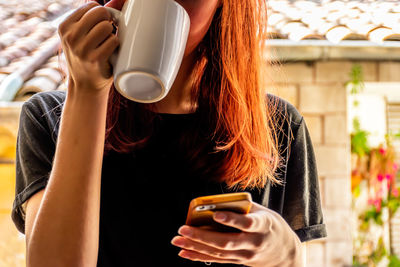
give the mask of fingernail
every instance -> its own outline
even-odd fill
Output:
[[[178,237],[174,237],[171,242],[173,245],[182,246],[183,246],[184,243],[183,239]]]
[[[179,256],[184,258],[188,258],[188,255],[184,252],[186,251],[182,250],[178,253]]]
[[[218,212],[216,212],[215,215],[215,219],[222,221],[225,221],[227,217],[224,213]]]
[[[186,226],[182,226],[178,231],[178,233],[184,236],[191,236],[192,234],[192,230],[188,227]]]

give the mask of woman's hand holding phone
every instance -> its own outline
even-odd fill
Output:
[[[170,243],[183,249],[177,254],[181,257],[194,261],[241,264],[248,266],[260,267],[277,266],[302,266],[301,242],[295,233],[281,216],[274,211],[252,201],[251,209],[248,214],[241,214],[229,211],[218,211],[214,213],[213,218],[218,223],[241,230],[238,232],[220,232],[199,227],[184,225],[178,230],[179,236],[175,236]]]

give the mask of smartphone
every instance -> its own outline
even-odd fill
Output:
[[[236,228],[231,227],[221,224],[217,222],[213,219],[213,215],[215,211],[228,211],[235,212],[243,214],[247,214],[250,210],[252,203],[251,193],[245,192],[241,192],[239,193],[230,193],[214,195],[204,196],[193,199],[190,203],[187,215],[186,224],[187,225],[200,227],[204,229],[222,232],[240,232],[240,230]]]

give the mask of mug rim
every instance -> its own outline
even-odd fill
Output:
[[[118,74],[117,78],[114,82],[115,87],[120,94],[129,100],[141,103],[153,103],[161,100],[162,99],[166,96],[165,91],[166,93],[166,89],[163,83],[160,78],[156,75],[148,72],[137,70],[128,70]],[[119,80],[123,77],[121,76],[125,75],[131,73],[140,74],[151,77],[154,80],[161,85],[161,92],[159,96],[153,99],[149,100],[142,100],[135,98],[132,97],[126,94],[119,86]]]

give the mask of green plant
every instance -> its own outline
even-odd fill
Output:
[[[389,258],[389,266],[387,267],[400,267],[400,259],[395,255],[390,255]]]
[[[346,85],[350,84],[351,86],[350,94],[357,94],[363,91],[364,87],[364,81],[363,83],[364,78],[363,75],[362,66],[359,64],[354,64],[350,72],[350,81],[347,82]]]
[[[361,157],[365,156],[364,155],[369,153],[370,149],[369,145],[368,144],[368,137],[370,133],[366,131],[361,129],[360,126],[359,119],[354,117],[353,122],[353,126],[354,130],[351,134],[351,152],[356,154]]]
[[[383,259],[390,261],[390,267],[400,267],[400,261],[396,256],[391,254],[390,249],[386,247],[383,241],[383,225],[385,222],[383,218],[383,211],[387,209],[390,214],[394,214],[400,206],[399,188],[396,187],[396,181],[399,175],[399,168],[395,162],[395,155],[392,143],[393,139],[400,138],[400,133],[388,133],[383,144],[377,147],[371,147],[368,142],[369,132],[363,130],[360,124],[359,117],[353,118],[353,130],[351,134],[352,170],[352,183],[353,207],[355,208],[354,204],[363,191],[367,189],[368,197],[367,209],[359,211],[357,225],[358,231],[354,234],[353,247],[353,266],[366,266],[370,267],[375,266]],[[348,84],[350,94],[355,96],[364,89],[362,69],[359,64],[353,66],[350,75],[350,80]],[[360,104],[354,96],[353,106],[356,109]],[[380,230],[374,234],[378,227]]]

